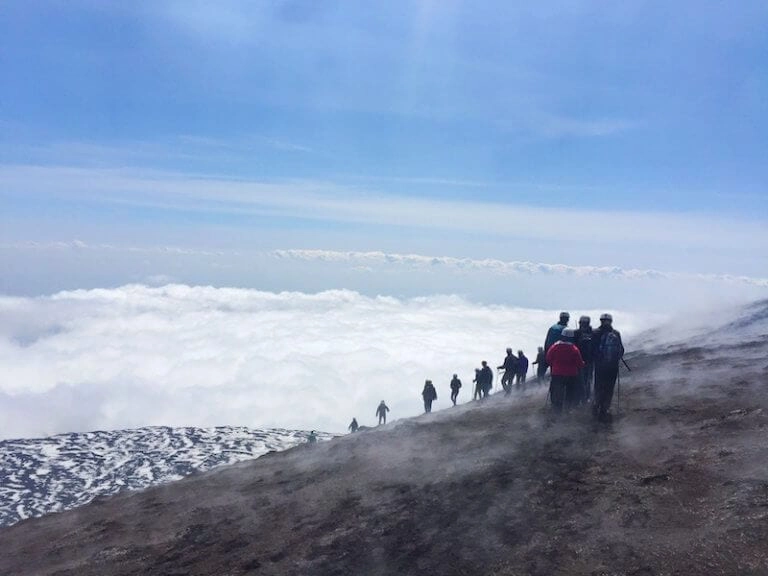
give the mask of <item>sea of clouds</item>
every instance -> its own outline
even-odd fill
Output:
[[[449,407],[449,380],[455,371],[465,384],[459,401],[469,400],[474,369],[485,359],[493,368],[501,363],[506,346],[524,350],[531,360],[559,311],[480,304],[458,296],[404,298],[368,296],[350,290],[332,290],[315,293],[277,292],[174,284],[160,287],[128,285],[112,289],[77,290],[36,297],[0,297],[0,427],[1,438],[38,437],[56,433],[157,425],[180,426],[246,425],[256,427],[281,427],[343,432],[354,415],[361,424],[373,424],[376,405],[385,398],[395,419],[421,413],[421,389],[426,378],[434,380],[439,396],[435,409]],[[628,337],[647,327],[648,318],[615,311],[617,327]],[[571,310],[572,315],[587,313],[595,317],[603,310]]]

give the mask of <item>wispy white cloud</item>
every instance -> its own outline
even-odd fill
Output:
[[[758,287],[768,288],[768,278],[759,278],[722,274],[695,274],[679,272],[665,272],[657,270],[598,266],[581,266],[523,261],[505,261],[494,259],[477,259],[442,256],[428,256],[413,254],[397,254],[378,252],[365,252],[313,250],[277,250],[272,253],[277,257],[313,261],[344,262],[357,266],[363,266],[367,264],[392,264],[425,268],[438,266],[461,270],[481,270],[503,275],[539,275],[588,276],[618,279],[682,279],[734,283],[743,283]]]
[[[118,204],[157,209],[238,215],[271,216],[339,223],[352,223],[434,230],[449,230],[454,233],[488,234],[498,237],[538,239],[564,239],[564,234],[577,223],[594,227],[595,234],[571,239],[587,243],[642,246],[655,250],[730,249],[735,254],[746,251],[753,253],[762,247],[768,250],[768,230],[762,222],[741,220],[703,213],[699,214],[549,208],[491,202],[438,199],[387,194],[328,181],[296,180],[264,181],[243,181],[159,171],[0,165],[0,192]]]
[[[0,363],[4,367],[0,393],[1,436],[37,436],[59,432],[152,425],[239,425],[313,428],[341,432],[355,415],[362,424],[371,424],[377,402],[385,397],[395,418],[421,413],[420,390],[426,377],[438,385],[438,408],[448,407],[447,387],[452,373],[457,372],[466,384],[460,400],[467,401],[474,369],[484,358],[492,364],[500,360],[507,345],[534,353],[558,311],[528,310],[505,306],[481,306],[453,296],[408,299],[369,297],[347,290],[310,294],[171,285],[160,288],[132,285],[114,289],[76,290],[38,298],[0,298]],[[617,312],[615,322],[631,335],[639,326],[638,317]]]
[[[373,270],[372,266],[388,265],[416,269],[433,269],[437,267],[459,271],[484,271],[503,276],[517,275],[538,276],[592,277],[625,280],[679,279],[729,283],[740,283],[768,289],[768,279],[743,275],[695,273],[629,268],[614,266],[597,266],[525,261],[507,261],[491,258],[478,259],[414,254],[390,253],[379,251],[347,251],[308,249],[276,249],[263,254],[281,260],[292,260],[310,262],[342,263],[358,270]],[[47,242],[29,241],[9,243],[0,243],[0,249],[24,251],[102,251],[147,254],[217,257],[253,257],[263,253],[244,250],[207,250],[176,246],[143,246],[90,243],[76,240]]]

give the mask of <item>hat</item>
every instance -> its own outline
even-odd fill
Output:
[[[561,339],[567,341],[571,340],[575,338],[575,330],[571,329],[564,329],[561,334]]]

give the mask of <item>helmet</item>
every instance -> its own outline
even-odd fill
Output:
[[[566,328],[562,331],[561,335],[561,339],[566,341],[570,341],[574,339],[575,337],[575,330]]]
[[[560,313],[559,317],[562,321],[564,319],[566,320],[570,319],[570,315],[569,313],[564,311]]]
[[[579,318],[579,324],[585,323],[588,324],[590,323],[591,319],[589,316],[584,315]]]
[[[600,316],[600,321],[603,322],[603,321],[612,322],[612,315],[608,313],[605,313]]]
[[[507,348],[506,351],[508,354],[511,353],[512,353],[512,348]]]

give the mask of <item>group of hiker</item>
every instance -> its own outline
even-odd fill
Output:
[[[558,323],[550,328],[547,334],[544,347],[538,351],[544,354],[544,360],[549,367],[551,375],[549,396],[553,409],[558,412],[591,402],[593,418],[602,422],[611,422],[610,408],[619,371],[619,364],[623,361],[624,349],[620,333],[614,329],[612,315],[607,313],[600,316],[600,326],[593,330],[589,316],[580,316],[578,329],[568,329],[570,318],[569,312],[561,312]]]
[[[543,384],[548,368],[550,372],[548,399],[554,412],[558,413],[591,403],[593,418],[601,422],[611,422],[610,408],[618,375],[619,365],[623,360],[624,348],[620,333],[612,327],[613,317],[608,313],[600,315],[600,326],[593,330],[590,316],[580,316],[577,329],[569,329],[570,316],[569,312],[561,312],[557,323],[548,329],[543,348],[539,346],[536,360],[531,364],[536,367],[536,380],[538,384]],[[525,390],[529,361],[521,349],[515,355],[512,348],[507,348],[505,358],[497,369],[502,370],[501,385],[506,397],[514,390]],[[473,400],[480,400],[489,396],[493,386],[494,373],[485,359],[479,368],[475,369]],[[437,400],[437,392],[432,380],[426,380],[422,392],[425,413],[431,413],[433,401]],[[463,383],[454,373],[450,382],[452,405],[456,406],[458,395]],[[376,410],[379,425],[385,424],[389,408],[382,399]],[[354,417],[348,428],[352,433],[361,428]]]

